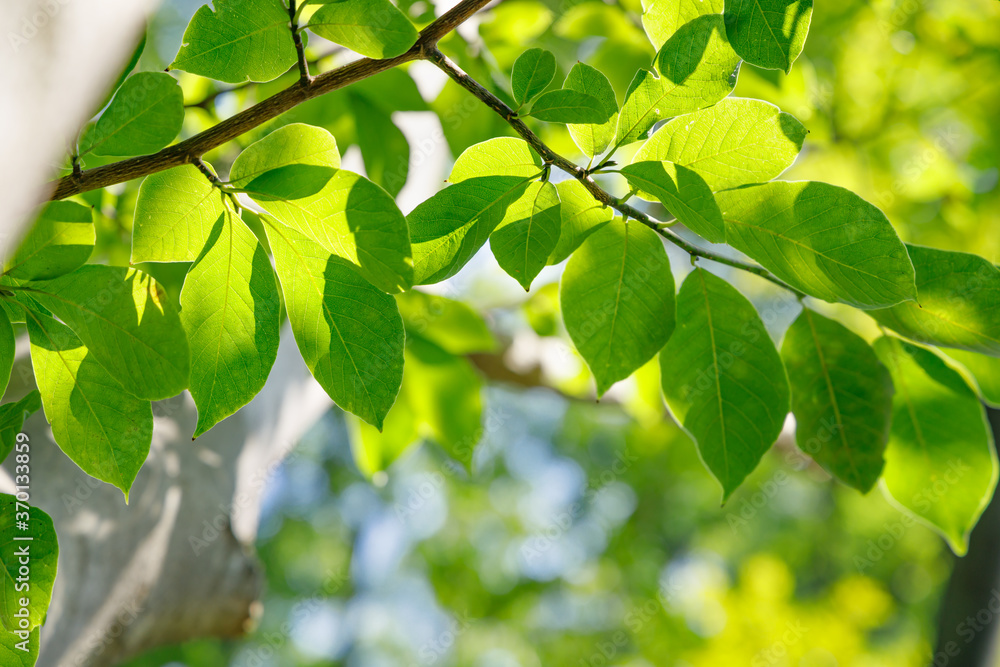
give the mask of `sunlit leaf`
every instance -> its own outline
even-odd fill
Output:
[[[86,263],[93,251],[96,240],[92,209],[70,201],[53,201],[46,205],[15,253],[5,264],[5,274],[24,280],[50,279],[74,270]]]
[[[265,228],[272,250],[292,330],[303,358],[316,380],[339,406],[381,429],[386,415],[396,398],[402,377],[404,333],[402,321],[393,298],[369,284],[351,264],[329,252],[297,231],[265,218]]]
[[[875,342],[875,351],[891,372],[895,390],[892,425],[883,476],[888,491],[894,500],[940,532],[958,555],[965,555],[968,543],[968,535],[992,496],[997,480],[997,468],[992,436],[983,407],[962,376],[931,351],[890,337],[884,337]]]
[[[555,56],[550,52],[540,48],[534,48],[526,51],[519,56],[515,62],[512,70],[511,81],[512,91],[515,104],[520,106],[532,100],[546,88],[555,76],[556,68]]]
[[[646,8],[641,18],[643,27],[654,48],[658,49],[684,24],[706,14],[722,14],[724,4],[722,0],[653,0],[646,4]]]
[[[777,176],[792,164],[801,149],[807,131],[797,119],[768,103],[754,99],[726,98],[709,108],[675,118],[656,131],[636,153],[632,161],[666,160],[688,167],[699,173],[714,192],[750,183],[766,182]]]
[[[288,12],[280,0],[213,0],[214,11],[208,4],[200,7],[191,20],[184,34],[181,47],[170,67],[229,83],[241,83],[248,80],[260,82],[274,79],[290,68],[296,61],[296,52],[291,33]]]
[[[549,182],[533,182],[507,210],[503,218],[490,237],[490,246],[501,268],[517,280],[526,291],[530,289],[531,282],[546,265],[549,256],[556,246],[560,232],[561,219],[559,198],[556,188]]]
[[[114,96],[111,103],[90,131],[86,133],[80,147],[81,154],[90,153],[107,156],[123,156],[149,154],[159,150],[170,143],[180,131],[184,116],[184,102],[181,87],[173,77],[163,72],[142,72],[129,77]]]
[[[47,421],[51,424],[53,437],[63,452],[87,474],[117,487],[124,493],[127,502],[130,489],[148,454],[152,436],[153,418],[150,400],[142,400],[122,391],[118,380],[96,360],[93,354],[70,329],[45,315],[29,312],[27,325],[31,342],[31,358]]]
[[[808,31],[812,13],[813,0],[724,0],[724,13],[726,30],[734,50],[748,62],[766,69],[779,69],[789,73],[794,61],[802,51]]]
[[[445,188],[419,205],[407,217],[413,250],[414,284],[429,284],[439,282],[456,274],[486,242],[490,235],[503,218],[507,209],[527,187],[529,179],[513,176],[487,176],[468,179]]]
[[[993,407],[1000,407],[1000,357],[982,355],[964,350],[948,349],[945,353],[964,367],[975,381],[983,399]]]
[[[8,385],[15,356],[15,340],[13,328],[9,319],[5,312],[0,312],[0,397],[5,393]]]
[[[637,73],[629,86],[619,115],[615,144],[620,146],[643,139],[656,122],[707,107],[726,97],[734,89],[740,60],[728,43],[721,15],[706,15],[687,23],[663,45],[656,59],[657,72],[643,69]]]
[[[655,355],[669,339],[675,324],[674,282],[666,252],[656,233],[636,222],[606,225],[590,236],[571,257],[563,275],[560,294],[561,307],[566,328],[576,348],[584,358],[596,379],[598,396],[602,395],[616,382],[626,378]]]
[[[717,193],[716,197],[726,222],[726,239],[729,244],[753,258],[783,280],[808,294],[827,301],[847,303],[862,308],[875,308],[893,305],[916,297],[913,268],[904,246],[890,223],[879,209],[848,190],[824,183],[776,181]]]
[[[799,447],[831,474],[865,494],[874,486],[882,471],[892,412],[893,385],[890,375],[866,341],[843,326],[806,308],[787,331],[781,350],[791,387],[792,411],[796,420],[796,440]]]
[[[887,309],[869,312],[878,322],[916,341],[958,348],[1000,357],[1000,319],[997,315],[1000,310],[1000,270],[990,262],[976,255],[935,249],[916,245],[906,245],[916,273],[916,301],[903,303]]]
[[[725,226],[721,213],[710,188],[696,172],[686,167],[668,162],[635,162],[622,168],[621,172],[631,186],[640,191],[639,196],[647,199],[660,201],[680,222],[709,241],[715,243],[725,243]]]
[[[309,20],[308,27],[318,35],[370,58],[391,58],[406,52],[415,42],[418,36],[416,28],[389,0],[338,0],[323,5]]]
[[[23,423],[27,416],[41,409],[40,393],[36,390],[32,390],[20,400],[0,405],[0,464],[4,461],[14,448],[17,436],[22,431]]]
[[[0,544],[0,566],[3,572],[3,582],[0,591],[0,620],[4,626],[0,631],[4,635],[11,638],[16,636],[9,631],[23,629],[18,621],[17,613],[22,609],[21,600],[27,599],[27,620],[29,630],[36,628],[44,622],[49,605],[57,569],[59,546],[52,520],[44,511],[21,502],[13,495],[0,494],[0,534],[3,538]],[[30,577],[29,588],[25,588],[21,568],[23,564],[18,553],[24,547],[28,547],[30,554]],[[11,649],[11,644],[6,639],[0,647],[0,657],[6,658],[4,651],[24,654],[18,649]],[[33,665],[33,661],[21,663],[17,660],[3,661],[4,666]],[[29,640],[36,656],[38,648],[38,636],[35,632]],[[19,537],[31,537],[30,542],[17,539]],[[19,520],[27,523],[27,528],[18,525]],[[27,517],[17,515],[22,512],[26,513]]]
[[[150,262],[189,262],[197,258],[215,224],[225,210],[225,195],[218,189],[194,166],[187,165],[149,175],[140,185],[133,221],[131,263]]]
[[[753,470],[778,437],[789,408],[789,387],[781,359],[754,306],[731,285],[703,269],[695,269],[684,281],[677,297],[677,328],[660,354],[662,386],[667,403],[678,422],[697,443],[703,461],[723,487],[724,502]]]
[[[563,87],[593,96],[601,103],[608,118],[605,122],[598,124],[569,124],[568,128],[571,136],[578,147],[588,156],[594,157],[603,153],[614,140],[619,109],[614,89],[604,74],[587,64],[578,62],[571,68]]]
[[[459,183],[472,178],[488,176],[514,176],[522,178],[531,178],[541,174],[542,168],[541,160],[525,141],[519,138],[507,137],[499,137],[468,147],[456,160],[448,179],[452,183]]]
[[[111,378],[136,397],[148,400],[157,400],[172,397],[188,387],[189,358],[186,338],[177,313],[161,286],[149,276],[137,270],[99,265],[87,265],[73,272],[50,281],[35,283],[30,298],[40,303],[72,329],[89,351],[94,360],[107,370]]]
[[[560,199],[561,227],[559,237],[555,248],[548,258],[548,264],[552,265],[560,263],[568,257],[593,233],[611,221],[614,213],[613,209],[597,201],[577,179],[559,182],[556,187]]]
[[[612,115],[600,99],[592,95],[572,89],[560,89],[547,92],[540,96],[531,107],[530,115],[540,120],[551,122],[579,124],[602,124],[608,121]]]
[[[248,403],[263,387],[277,354],[280,303],[273,270],[266,253],[253,234],[235,213],[229,211],[217,221],[201,255],[187,274],[181,294],[181,321],[187,334],[191,355],[190,392],[199,411],[194,437],[198,436]]]

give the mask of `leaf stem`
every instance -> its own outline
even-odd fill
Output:
[[[288,10],[290,22],[290,27],[296,51],[300,77],[299,83],[303,86],[311,85],[313,78],[310,74],[308,62],[306,58],[304,44],[301,37],[300,28],[298,24],[299,14],[299,10],[301,6],[297,9],[296,4],[296,0],[289,0],[289,5]],[[306,5],[303,1],[302,6]]]
[[[519,136],[527,142],[542,158],[545,163],[556,166],[579,181],[596,200],[615,209],[627,218],[636,220],[650,228],[662,237],[691,255],[706,259],[751,273],[767,280],[798,296],[803,294],[777,277],[761,266],[736,260],[699,247],[685,240],[676,233],[666,228],[670,223],[661,223],[604,190],[591,177],[591,173],[552,150],[501,100],[466,73],[439,50],[435,47],[426,50],[423,56],[444,72],[453,80],[506,120]],[[611,153],[596,169],[600,169],[611,163]]]

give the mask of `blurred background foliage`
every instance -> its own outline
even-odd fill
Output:
[[[334,409],[280,469],[267,473],[269,491],[257,547],[268,577],[259,624],[244,640],[196,642],[147,655],[130,666],[416,665],[624,667],[717,665],[882,666],[927,665],[931,660],[938,606],[954,560],[941,539],[891,506],[878,490],[864,496],[833,482],[784,437],[740,490],[720,509],[719,489],[662,406],[654,364],[594,403],[590,379],[560,328],[556,285],[561,267],[549,267],[526,296],[485,251],[460,274],[434,291],[472,307],[418,294],[400,300],[409,335],[403,394],[380,437]],[[804,151],[783,179],[818,179],[848,187],[883,208],[905,241],[977,253],[995,262],[1000,245],[1000,123],[1000,6],[993,0],[843,0],[817,3],[804,54],[789,75],[743,65],[735,95],[765,99],[798,117],[809,130]],[[364,172],[394,194],[405,212],[442,185],[452,158],[471,144],[511,132],[497,116],[424,64],[417,63],[312,101],[239,140],[243,147],[284,122],[308,122],[333,131],[349,168]],[[577,59],[605,71],[621,99],[633,73],[655,54],[642,29],[640,0],[507,0],[441,43],[444,50],[479,81],[506,98],[511,64],[524,49],[540,45],[558,55],[557,87]],[[232,88],[180,73],[188,105],[186,137],[294,82],[292,73],[270,83]],[[100,253],[113,264],[126,264],[137,182],[83,195],[99,209]],[[140,69],[160,70],[171,60],[198,1],[167,0],[151,25]],[[799,306],[751,277],[723,272],[751,297],[777,340]],[[316,71],[328,70],[352,56],[314,36],[308,49]],[[537,123],[540,136],[563,155],[581,157],[562,125]],[[432,2],[399,1],[419,27],[434,19]],[[148,266],[177,296],[185,267]],[[226,145],[205,157],[224,174],[242,146]],[[686,256],[672,254],[675,273],[688,271]]]

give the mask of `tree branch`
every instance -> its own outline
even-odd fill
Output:
[[[517,115],[515,111],[461,69],[437,48],[427,49],[424,56],[456,82],[501,116],[542,158],[546,165],[555,165],[581,182],[596,200],[649,227],[661,236],[690,254],[746,271],[765,279],[791,292],[801,299],[805,295],[778,278],[761,266],[740,261],[703,249],[688,242],[652,218],[601,188],[591,177],[591,173],[550,149]]]
[[[170,168],[192,163],[206,153],[232,140],[308,100],[338,89],[405,63],[422,58],[428,50],[435,50],[438,41],[493,0],[463,0],[422,30],[416,43],[405,53],[394,58],[380,60],[364,58],[325,73],[307,82],[300,81],[271,97],[221,122],[205,131],[153,154],[124,160],[67,176],[52,184],[52,199],[63,199],[73,195],[142,177]]]

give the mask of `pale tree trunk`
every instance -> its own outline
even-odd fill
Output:
[[[86,476],[55,444],[41,412],[29,419],[23,429],[31,439],[32,503],[52,516],[61,547],[53,603],[42,631],[39,667],[110,666],[150,648],[200,637],[234,637],[245,631],[260,590],[261,573],[252,552],[262,494],[276,469],[306,431],[332,404],[307,370],[287,329],[267,384],[251,404],[192,443],[197,414],[188,393],[154,404],[155,425],[150,455],[134,483],[128,507],[120,490]],[[15,399],[34,386],[28,357],[20,350],[7,400]],[[12,485],[7,467],[0,488],[9,492]]]

